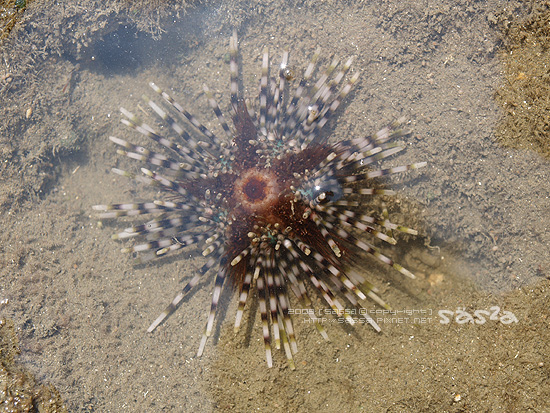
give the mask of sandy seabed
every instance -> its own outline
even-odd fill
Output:
[[[17,360],[41,382],[54,384],[71,412],[172,411],[363,411],[374,412],[543,411],[550,408],[548,309],[550,305],[548,207],[550,168],[547,160],[534,151],[503,148],[493,133],[503,115],[493,97],[503,81],[498,22],[528,12],[527,5],[516,2],[419,2],[295,3],[259,2],[253,10],[243,2],[201,5],[135,28],[127,16],[124,21],[129,28],[113,28],[122,11],[112,8],[92,19],[84,5],[80,15],[69,6],[55,18],[36,0],[3,46],[4,66],[0,65],[2,114],[0,208],[0,300],[0,316],[13,320],[22,353]],[[365,325],[348,328],[327,316],[328,344],[300,314],[294,319],[298,332],[297,370],[288,369],[283,353],[275,351],[275,367],[266,368],[258,316],[238,336],[233,334],[235,298],[223,302],[228,308],[200,360],[195,357],[210,304],[213,278],[203,281],[170,319],[150,335],[145,330],[204,261],[194,252],[145,265],[136,265],[109,236],[122,226],[114,222],[99,223],[91,208],[93,204],[145,200],[149,191],[109,172],[121,162],[107,136],[134,137],[120,124],[119,106],[135,109],[150,80],[172,90],[179,100],[209,127],[218,127],[201,89],[207,83],[225,109],[229,106],[228,41],[234,26],[239,32],[243,77],[249,96],[255,96],[263,47],[268,46],[276,60],[283,50],[290,50],[293,67],[300,72],[318,45],[326,58],[355,56],[354,67],[362,76],[331,127],[334,140],[372,133],[399,116],[406,116],[413,130],[405,152],[395,160],[396,165],[426,160],[428,168],[389,181],[399,193],[399,203],[390,212],[401,222],[420,230],[419,238],[399,241],[394,258],[419,276],[416,281],[403,281],[399,275],[366,261],[385,299],[400,313],[381,316],[382,334]],[[494,313],[496,320],[461,323],[465,314],[479,311]],[[159,41],[146,31],[155,24],[164,30]],[[518,322],[504,323],[505,311],[512,313]],[[18,54],[28,46],[36,54]]]

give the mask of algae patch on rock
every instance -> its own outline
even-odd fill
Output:
[[[0,404],[2,412],[33,412],[66,413],[67,410],[63,403],[60,395],[56,388],[50,384],[41,384],[36,380],[32,374],[27,371],[16,361],[16,357],[20,352],[13,322],[7,319],[0,319]]]
[[[550,1],[545,1],[534,6],[527,18],[523,20],[518,20],[500,15],[498,20],[503,36],[503,46],[501,54],[501,58],[504,65],[504,84],[497,90],[496,97],[497,101],[504,111],[504,116],[496,131],[497,139],[505,146],[520,149],[528,149],[536,151],[550,158]]]

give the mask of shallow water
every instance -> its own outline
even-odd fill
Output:
[[[548,161],[533,152],[500,148],[493,135],[501,114],[492,97],[501,81],[497,29],[490,24],[492,15],[508,5],[501,1],[485,4],[393,2],[382,1],[347,5],[262,3],[251,10],[243,4],[202,6],[163,23],[163,38],[132,34],[133,25],[114,31],[111,19],[120,18],[111,8],[87,29],[76,20],[60,17],[66,32],[46,29],[38,1],[29,6],[26,30],[12,33],[21,44],[9,51],[2,86],[4,117],[2,149],[3,161],[2,214],[0,299],[10,300],[0,307],[0,316],[14,319],[22,351],[20,362],[42,381],[54,383],[71,411],[270,411],[277,408],[286,411],[544,411],[550,391],[542,386],[548,376],[548,230],[548,196],[550,185]],[[205,261],[192,252],[142,266],[119,252],[121,245],[109,237],[122,226],[114,222],[99,222],[90,205],[154,198],[154,192],[110,173],[110,167],[124,165],[107,136],[136,137],[120,124],[119,106],[138,111],[150,80],[168,89],[208,127],[218,127],[201,89],[206,83],[226,109],[229,102],[229,70],[226,57],[232,27],[239,33],[243,78],[249,96],[256,96],[262,49],[267,45],[277,60],[283,50],[289,50],[295,70],[302,70],[318,45],[326,58],[355,56],[354,67],[362,77],[332,125],[333,140],[372,133],[402,115],[408,118],[413,129],[406,152],[395,159],[395,165],[426,160],[428,168],[389,180],[400,196],[392,211],[397,220],[420,231],[419,237],[400,241],[392,256],[419,276],[412,282],[365,260],[365,270],[373,274],[383,296],[399,313],[381,316],[382,334],[365,325],[344,327],[328,316],[325,324],[332,342],[326,343],[304,317],[295,317],[298,339],[297,370],[290,371],[282,353],[274,351],[274,368],[266,368],[259,317],[234,337],[235,297],[223,300],[226,313],[200,359],[195,357],[211,302],[212,279],[203,281],[164,324],[149,335],[145,330]],[[44,57],[15,59],[27,41],[45,48]],[[76,13],[69,2],[64,15],[94,21],[84,6]],[[460,317],[482,310],[496,315],[469,323]],[[62,35],[76,38],[79,47],[58,40]],[[40,36],[30,35],[33,21]],[[51,51],[66,47],[58,56]]]

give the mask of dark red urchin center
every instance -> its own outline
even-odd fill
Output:
[[[241,205],[246,211],[256,213],[263,212],[276,205],[280,191],[275,174],[268,169],[259,170],[255,168],[251,168],[243,173],[235,182],[234,189],[234,200],[237,205]]]
[[[251,178],[245,185],[243,189],[243,194],[247,197],[249,201],[254,202],[260,201],[265,198],[266,194],[265,192],[266,188],[265,182],[262,181],[255,178]]]

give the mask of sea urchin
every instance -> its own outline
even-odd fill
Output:
[[[159,151],[150,150],[115,137],[109,139],[119,146],[119,153],[147,165],[139,176],[119,169],[114,172],[157,187],[164,198],[148,202],[94,206],[102,218],[142,215],[154,216],[140,225],[132,226],[112,237],[120,240],[133,238],[137,241],[122,251],[145,254],[147,258],[163,256],[189,246],[198,246],[209,259],[149,328],[150,333],[176,309],[184,297],[207,273],[216,274],[211,308],[198,352],[200,356],[211,333],[221,291],[228,278],[240,289],[235,331],[240,325],[249,295],[258,296],[267,364],[272,367],[272,341],[278,349],[282,342],[289,365],[294,368],[293,355],[298,350],[290,310],[289,289],[304,308],[313,310],[310,292],[315,290],[333,310],[351,323],[356,322],[345,309],[352,305],[377,332],[379,327],[359,303],[368,296],[382,306],[388,307],[377,294],[374,286],[349,265],[359,249],[409,277],[414,275],[384,255],[371,243],[356,234],[362,232],[391,244],[396,244],[392,231],[416,234],[414,230],[391,223],[383,212],[376,216],[363,213],[372,196],[394,194],[377,183],[378,177],[421,167],[426,163],[418,163],[386,169],[377,168],[375,163],[405,149],[391,139],[406,135],[397,122],[370,136],[330,143],[322,130],[359,77],[350,73],[352,58],[340,66],[336,59],[322,72],[317,81],[312,81],[319,55],[317,50],[300,80],[296,80],[288,66],[289,54],[284,52],[275,80],[269,77],[269,54],[264,50],[261,71],[259,101],[255,106],[242,98],[239,85],[238,42],[235,33],[230,40],[231,101],[233,126],[229,126],[209,89],[204,85],[204,91],[223,131],[223,137],[214,134],[155,84],[149,85],[163,100],[162,107],[146,96],[145,101],[166,127],[156,130],[122,107],[123,123],[158,144]],[[313,311],[307,311],[323,338],[328,339],[326,332]],[[160,135],[160,129],[171,132]]]

